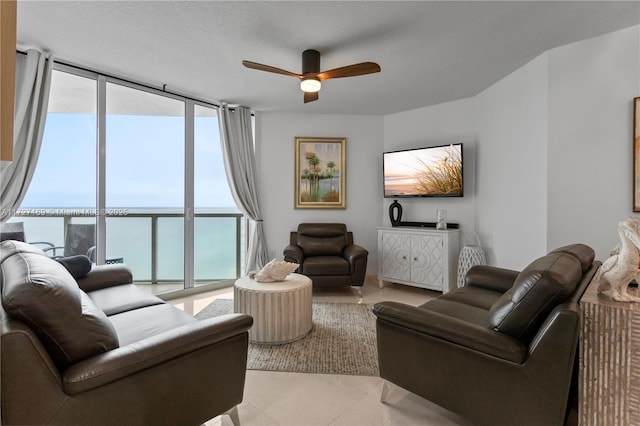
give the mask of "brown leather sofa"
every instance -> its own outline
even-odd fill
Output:
[[[580,314],[578,302],[600,264],[594,260],[594,251],[586,245],[576,244],[557,249],[534,261],[521,272],[487,266],[475,266],[466,274],[466,285],[417,307],[393,302],[384,302],[374,305],[373,310],[376,316],[380,373],[382,378],[460,415],[477,425],[561,425],[565,421],[570,390],[575,391],[576,376],[574,371],[580,323]],[[385,400],[390,388],[386,382],[381,400]]]
[[[362,247],[353,243],[353,234],[347,230],[346,225],[341,223],[301,223],[296,231],[290,232],[290,243],[284,250],[284,261],[299,263],[298,272],[311,278],[314,287],[362,286],[364,282],[366,271],[368,251]]]
[[[242,401],[245,379],[249,329],[253,320],[249,315],[236,314],[200,321],[132,285],[131,269],[122,264],[90,267],[88,274],[76,280],[62,264],[48,257],[38,248],[16,241],[3,241],[0,246],[1,320],[1,420],[3,425],[26,424],[141,425],[197,425],[227,411],[238,424],[236,405]]]

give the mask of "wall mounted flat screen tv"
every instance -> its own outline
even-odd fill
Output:
[[[448,145],[428,147],[383,153],[384,197],[388,198],[407,197],[463,197],[463,156],[462,143]]]

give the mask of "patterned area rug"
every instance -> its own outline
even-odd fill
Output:
[[[249,344],[247,369],[261,370],[312,373],[379,376],[376,341],[375,318],[369,305],[346,303],[327,303],[313,302],[313,328],[307,336],[295,342],[279,345]],[[195,316],[199,319],[211,318],[233,312],[233,300],[217,299]]]

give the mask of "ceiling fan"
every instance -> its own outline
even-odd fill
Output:
[[[300,85],[301,89],[304,93],[304,103],[312,102],[318,99],[318,93],[321,87],[321,82],[328,79],[358,76],[363,75],[380,72],[381,68],[377,63],[371,62],[364,62],[350,65],[326,71],[320,72],[320,54],[317,50],[309,49],[302,52],[302,73],[298,74],[282,69],[271,66],[245,60],[242,61],[243,65],[248,68],[280,74],[296,77],[301,81]]]

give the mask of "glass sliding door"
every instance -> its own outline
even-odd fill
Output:
[[[113,83],[106,83],[106,130],[105,205],[107,214],[106,221],[106,259],[121,259],[130,265],[139,284],[147,282],[154,285],[153,293],[182,289],[184,276],[184,241],[185,105],[182,101]]]
[[[49,254],[62,255],[68,227],[75,224],[90,231],[95,263],[125,263],[132,269],[134,282],[151,293],[163,293],[212,284],[220,288],[239,276],[245,250],[245,221],[233,201],[224,170],[216,110],[207,104],[69,66],[57,64],[53,72],[49,108],[42,146],[35,174],[21,207],[10,222],[22,222],[28,242],[48,242],[44,247],[61,247]]]

